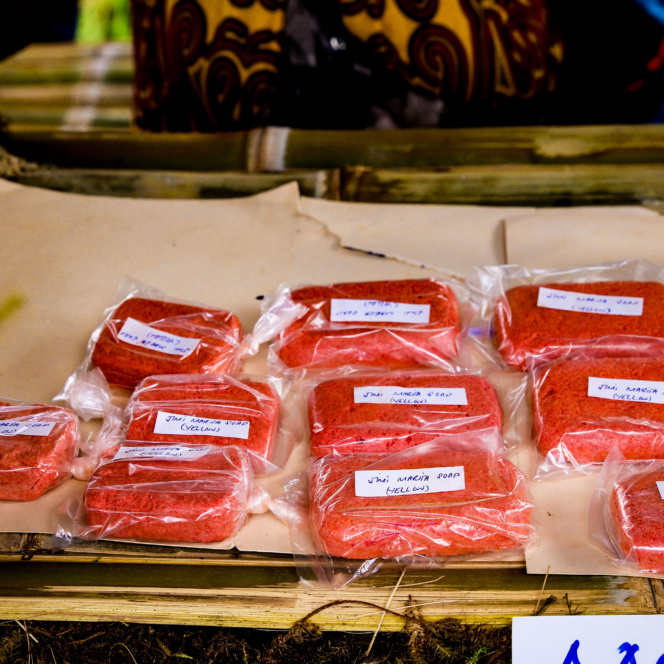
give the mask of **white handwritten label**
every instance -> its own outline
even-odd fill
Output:
[[[212,445],[187,447],[175,445],[126,446],[122,445],[112,460],[149,459],[190,460],[194,460],[207,455],[212,448]]]
[[[660,498],[664,500],[664,481],[657,481],[656,484],[660,494]]]
[[[331,307],[330,320],[334,322],[364,322],[368,321],[406,323],[429,323],[430,317],[430,305],[416,305],[377,300],[335,299],[331,299]]]
[[[250,425],[250,421],[221,420],[197,417],[158,411],[154,428],[154,433],[172,435],[203,435],[236,438],[248,440]]]
[[[644,299],[640,297],[614,296],[608,296],[553,289],[544,287],[539,287],[537,305],[541,307],[566,311],[627,316],[641,316],[643,312],[643,305]]]
[[[28,435],[31,436],[48,436],[52,431],[56,423],[55,421],[38,421],[4,420],[0,422],[0,436]]]
[[[467,396],[465,388],[429,388],[419,387],[407,388],[395,386],[368,386],[354,388],[354,403],[410,405],[467,405]]]
[[[132,318],[127,318],[122,328],[118,334],[119,339],[129,344],[154,350],[168,354],[186,357],[196,348],[201,339],[182,337],[158,330]]]
[[[464,466],[446,467],[398,470],[355,471],[355,495],[359,497],[376,497],[435,493],[461,490],[465,488]]]
[[[512,621],[512,664],[664,664],[664,644],[662,638],[664,615],[572,615],[568,616],[548,616],[514,617]]]
[[[613,400],[642,402],[664,404],[664,382],[656,381],[652,381],[615,379],[588,377],[588,396]]]

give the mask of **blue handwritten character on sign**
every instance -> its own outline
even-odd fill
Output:
[[[618,653],[626,653],[622,660],[620,664],[637,664],[635,654],[639,650],[639,646],[636,644],[631,644],[627,642],[623,642],[618,649]]]
[[[578,650],[580,642],[577,638],[570,647],[570,648],[562,664],[581,664],[578,655]]]
[[[618,652],[625,655],[619,664],[637,664],[636,653],[639,649],[638,644],[632,644],[625,642],[618,647]],[[581,664],[578,654],[578,650],[581,642],[577,639],[572,644],[562,664]],[[658,659],[657,664],[664,664],[664,654]]]

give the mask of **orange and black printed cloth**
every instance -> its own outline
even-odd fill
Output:
[[[135,0],[132,4],[136,69],[135,78],[136,123],[141,128],[156,131],[211,131],[237,129],[260,125],[267,119],[278,88],[278,61],[284,56],[283,42],[285,18],[285,0]]]
[[[438,125],[441,116],[459,115],[467,120],[483,109],[499,107],[505,100],[527,102],[554,88],[556,64],[561,58],[561,46],[551,34],[545,0],[279,0],[133,0],[136,65],[136,122],[142,128],[157,131],[208,131],[242,129],[269,124],[308,127],[362,127],[376,125]]]
[[[245,129],[269,124],[303,128],[350,128],[532,123],[541,121],[557,88],[564,55],[564,43],[551,15],[552,0],[132,0],[136,66],[136,125],[151,131],[224,131]]]

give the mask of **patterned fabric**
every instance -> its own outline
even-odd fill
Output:
[[[527,103],[554,88],[556,68],[562,56],[562,47],[552,34],[545,0],[314,0],[134,0],[134,30],[137,62],[136,101],[138,126],[149,130],[190,131],[232,130],[277,123],[298,126],[333,126],[334,120],[327,100],[342,97],[346,109],[357,106],[357,116],[364,120],[382,106],[395,110],[394,95],[400,95],[403,108],[414,94],[430,105],[426,120],[419,124],[442,124],[445,117],[471,117],[463,114],[479,108],[485,114],[507,102]],[[332,72],[327,92],[315,72]],[[301,25],[315,26],[319,34],[300,30]],[[324,22],[310,19],[315,13],[325,17]],[[363,71],[367,85],[361,91]],[[418,124],[416,116],[409,124]]]
[[[382,57],[386,67],[399,72],[412,88],[426,92],[452,104],[495,103],[500,97],[529,99],[543,91],[552,90],[555,80],[555,66],[562,56],[562,46],[551,34],[546,6],[542,0],[337,0],[343,14],[345,26]]]
[[[266,122],[271,104],[277,93],[277,62],[282,52],[281,41],[285,18],[285,0],[158,0],[133,0],[133,15],[136,67],[136,122],[139,127],[156,131],[208,131],[238,129],[261,125]]]

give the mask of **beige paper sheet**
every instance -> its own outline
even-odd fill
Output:
[[[645,208],[569,208],[538,210],[535,214],[508,219],[505,224],[507,261],[533,269],[565,269],[606,262],[645,258],[664,266],[664,220],[656,213]],[[542,541],[525,555],[528,573],[638,575],[632,568],[617,564],[590,542],[588,516],[592,493],[597,481],[596,475],[552,481],[532,482],[531,489],[535,505],[534,518]]]
[[[118,287],[127,275],[176,297],[233,310],[250,330],[259,314],[257,295],[265,294],[290,276],[293,247],[302,220],[297,211],[299,193],[295,183],[250,199],[222,201],[158,201],[79,196],[19,186],[0,181],[0,202],[4,230],[0,256],[0,304],[14,297],[23,303],[0,323],[0,396],[34,402],[50,402],[69,375],[82,362],[88,337],[100,321],[105,308],[114,304]],[[0,531],[52,532],[58,498],[82,493],[82,483],[72,479],[66,485],[30,504],[0,502]],[[268,514],[257,515],[257,521],[270,521],[266,529],[273,533],[266,550],[291,551],[287,529]],[[248,372],[265,373],[265,353],[245,364]],[[224,549],[236,544],[235,540],[210,546]],[[263,550],[249,541],[248,548]]]
[[[532,574],[607,575],[645,576],[664,579],[664,575],[648,574],[641,574],[632,567],[619,563],[592,544],[589,538],[589,511],[592,495],[597,482],[597,476],[589,476],[533,483],[531,487],[534,503],[533,521],[537,528],[540,538],[539,544],[528,551],[526,555],[527,572]]]
[[[323,222],[329,230],[337,236],[342,246],[389,256],[412,265],[431,267],[443,273],[465,276],[475,265],[501,264],[505,262],[503,225],[506,219],[535,214],[534,208],[505,208],[453,205],[449,206],[429,205],[348,203],[303,198],[301,208],[303,212]]]
[[[90,333],[100,323],[104,309],[115,304],[118,285],[129,276],[175,297],[235,311],[249,331],[261,313],[257,296],[274,291],[279,284],[322,283],[347,280],[428,277],[438,272],[409,264],[342,249],[337,235],[329,230],[326,223],[300,211],[301,201],[296,183],[247,199],[192,201],[165,201],[82,196],[26,187],[0,180],[0,206],[4,233],[0,251],[0,312],[6,303],[21,303],[0,320],[0,396],[34,402],[50,402],[74,369],[82,362]],[[83,483],[73,480],[30,504],[0,503],[0,531],[52,532],[55,506],[67,495],[80,495]],[[270,513],[253,516],[233,541],[219,543],[209,548],[226,548],[235,544],[242,550],[290,552],[288,529]],[[259,481],[274,489],[305,465],[306,451],[300,441],[282,473]],[[265,373],[265,350],[245,363],[245,372]],[[495,262],[501,257],[492,253],[493,239],[481,237],[476,242],[477,250]],[[358,208],[354,213],[358,224],[365,216]]]
[[[554,210],[538,210],[535,215],[527,215],[508,219],[505,225],[507,262],[531,268],[546,269],[566,269],[592,264],[642,258],[664,265],[664,246],[662,242],[662,217],[656,213],[642,208],[562,208]]]
[[[219,201],[166,201],[80,196],[24,187],[0,180],[0,207],[4,232],[0,252],[0,308],[14,297],[22,304],[0,321],[0,396],[48,403],[83,358],[88,337],[103,315],[103,309],[114,304],[118,285],[128,275],[176,297],[234,310],[249,331],[260,314],[257,296],[273,291],[280,283],[297,284],[370,279],[420,277],[450,274],[465,276],[476,266],[516,261],[522,247],[530,246],[522,263],[534,267],[546,267],[559,258],[551,224],[569,229],[592,227],[598,214],[628,217],[655,229],[659,216],[637,208],[613,210],[543,210],[462,206],[437,206],[348,204],[301,198],[294,183],[254,197]],[[553,566],[562,573],[596,573],[601,561],[590,557],[579,514],[543,521],[542,543],[528,563],[533,572]],[[29,505],[0,504],[0,531],[51,532],[55,506],[67,495],[80,493],[83,484],[74,480]],[[289,552],[288,529],[270,513],[253,516],[232,542],[219,543],[214,549],[237,545],[241,550]],[[273,489],[305,465],[306,451],[300,442],[282,473],[260,481]],[[535,489],[537,512],[546,511],[561,495],[549,486]],[[247,372],[265,373],[265,349],[244,365]],[[565,509],[583,509],[583,502],[566,491]],[[580,550],[581,567],[570,566],[571,552]],[[585,247],[583,263],[600,259]],[[574,490],[584,497],[588,488],[579,484]],[[651,235],[646,236],[643,247],[653,244]]]

